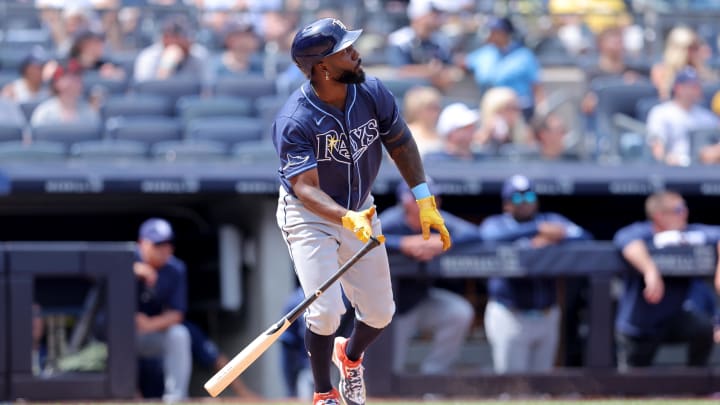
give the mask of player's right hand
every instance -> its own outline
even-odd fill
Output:
[[[422,228],[422,233],[425,240],[429,239],[430,235],[430,228],[434,229],[440,233],[440,237],[443,244],[443,251],[448,250],[452,245],[450,234],[445,225],[442,217],[437,208],[434,197],[433,195],[417,200],[416,200],[420,210],[419,215]]]
[[[375,206],[371,206],[370,208],[359,212],[350,210],[342,217],[342,223],[343,227],[353,232],[360,241],[364,242],[368,242],[368,241],[372,235],[372,220],[375,213]],[[377,235],[376,238],[382,243],[386,239],[381,235]]]

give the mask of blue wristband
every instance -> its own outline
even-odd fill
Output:
[[[424,182],[417,185],[411,189],[412,192],[416,200],[419,200],[425,198],[432,196],[431,195],[429,188],[426,182]]]

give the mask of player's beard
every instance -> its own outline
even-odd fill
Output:
[[[344,71],[337,80],[341,83],[348,84],[359,84],[364,83],[365,79],[365,73],[363,69],[358,69],[357,71],[353,71],[349,70]]]

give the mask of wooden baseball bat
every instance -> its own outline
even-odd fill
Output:
[[[256,338],[204,384],[206,390],[213,398],[218,395],[234,380],[241,374],[271,346],[294,321],[323,293],[357,262],[363,256],[381,243],[377,238],[371,236],[369,241],[345,263],[311,295],[306,298],[280,320]]]

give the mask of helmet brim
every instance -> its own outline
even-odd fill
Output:
[[[362,28],[355,30],[348,30],[341,40],[330,55],[337,53],[347,48],[355,42],[363,32]]]

